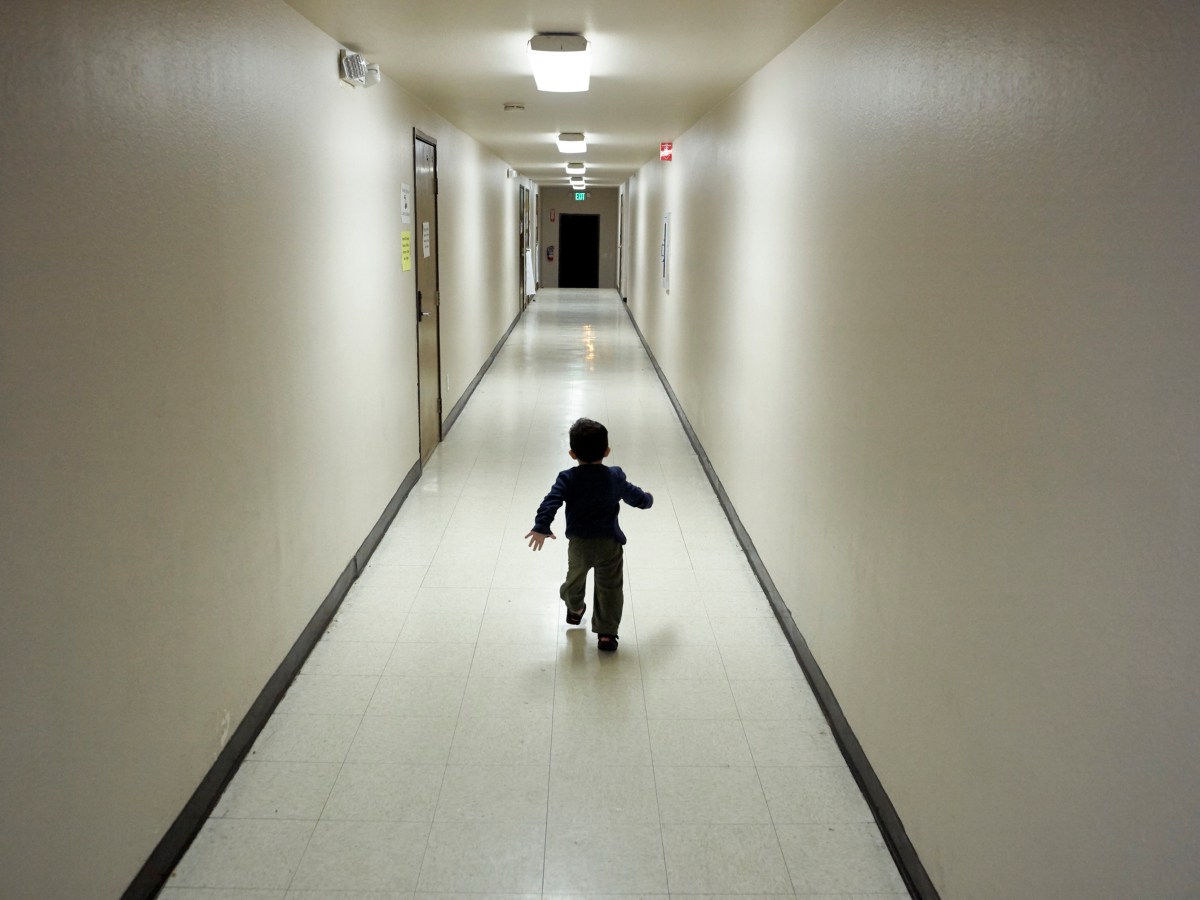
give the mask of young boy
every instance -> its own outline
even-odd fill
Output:
[[[627,481],[622,468],[605,466],[602,460],[610,454],[607,429],[600,423],[581,417],[571,427],[569,434],[570,456],[578,462],[577,467],[560,472],[554,485],[539,507],[532,530],[526,536],[533,551],[541,550],[546,538],[556,539],[550,528],[559,506],[566,502],[566,535],[568,539],[568,572],[559,593],[567,608],[567,624],[579,624],[586,610],[585,597],[586,576],[589,569],[594,569],[594,608],[591,622],[599,650],[616,651],[623,606],[623,549],[626,539],[618,524],[619,500],[645,510],[652,506],[653,496]]]

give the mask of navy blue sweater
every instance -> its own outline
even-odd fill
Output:
[[[566,537],[571,538],[612,538],[625,545],[626,539],[618,524],[619,501],[624,500],[628,505],[648,510],[653,504],[653,496],[627,481],[625,474],[620,467],[611,467],[601,464],[585,464],[560,472],[554,485],[539,507],[532,531],[550,535],[552,522],[560,505],[566,504]]]

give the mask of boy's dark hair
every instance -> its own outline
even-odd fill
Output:
[[[602,460],[608,447],[608,433],[606,427],[596,421],[586,418],[580,418],[574,422],[569,431],[570,448],[580,462],[593,463]]]

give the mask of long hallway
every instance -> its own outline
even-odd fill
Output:
[[[615,291],[546,291],[531,305],[406,501],[374,556],[161,896],[165,900],[377,900],[426,895],[773,895],[881,900],[908,896],[868,810]],[[569,467],[566,428],[579,415],[598,419],[609,428],[613,463],[656,498],[651,510],[622,509],[626,546],[626,605],[617,654],[599,654],[587,624],[567,626],[557,594],[567,555],[562,513],[554,520],[557,539],[535,554],[522,539],[558,470]]]

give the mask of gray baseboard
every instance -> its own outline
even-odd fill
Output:
[[[421,475],[420,462],[413,465],[358,551],[348,562],[318,609],[266,684],[198,787],[122,896],[122,900],[152,900],[160,891],[204,825],[224,790],[317,643],[325,632],[352,585],[363,570],[404,500]]]
[[[832,732],[852,773],[865,797],[911,896],[917,900],[940,900],[939,895],[907,834],[899,815],[875,772],[822,671],[755,547],[675,393],[630,309],[626,304],[626,312],[670,400],[691,443],[780,625],[787,636],[803,672],[823,710]]]

